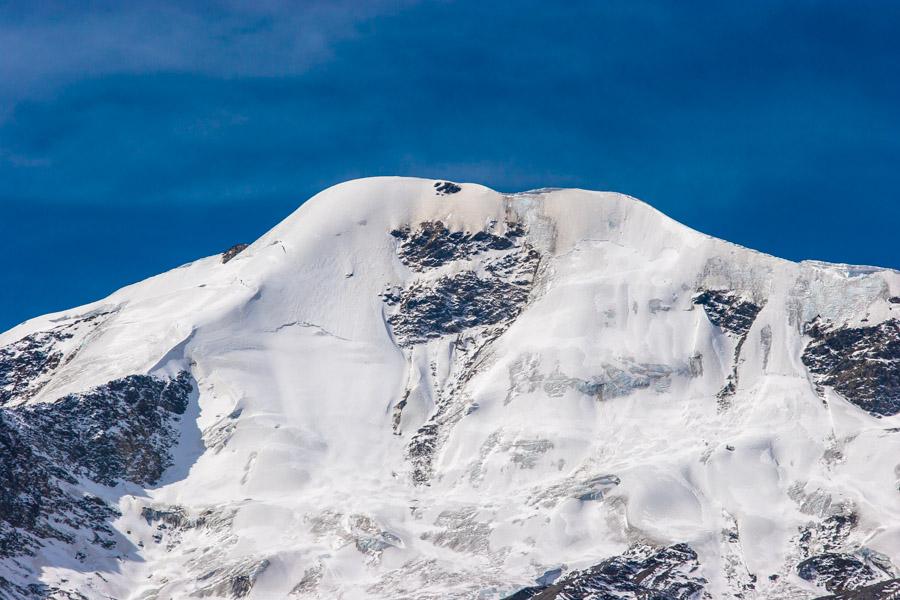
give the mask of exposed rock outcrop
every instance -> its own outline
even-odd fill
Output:
[[[412,477],[415,483],[426,483],[430,477],[432,459],[446,433],[462,415],[463,389],[471,375],[477,358],[517,318],[529,299],[540,261],[540,253],[529,244],[522,226],[515,223],[505,223],[502,234],[493,231],[498,228],[495,222],[487,230],[475,233],[450,231],[440,221],[421,223],[416,230],[406,227],[390,232],[397,241],[397,255],[404,264],[421,274],[404,288],[388,290],[381,296],[387,308],[386,320],[397,345],[409,351],[413,347],[446,336],[455,336],[453,373],[440,393],[433,415],[417,431],[408,445],[408,455],[414,467]],[[436,277],[430,271],[456,261],[466,265],[461,271]],[[409,391],[394,407],[394,429],[397,433]],[[475,260],[479,263],[477,267],[461,262]]]
[[[856,589],[839,592],[832,595],[824,596],[819,597],[817,600],[897,600],[900,596],[900,579],[892,579],[874,584],[860,587]]]
[[[411,268],[419,271],[440,266],[455,260],[470,258],[491,250],[507,250],[513,247],[517,238],[523,237],[524,232],[520,225],[508,224],[504,234],[500,235],[487,231],[472,232],[451,231],[440,221],[421,223],[415,231],[408,226],[391,231],[391,235],[399,241],[397,253],[402,262]]]
[[[900,320],[890,319],[876,325],[864,327],[837,327],[817,319],[807,325],[804,332],[812,339],[802,353],[802,361],[809,371],[818,376],[819,385],[829,386],[853,404],[874,415],[885,416],[897,414],[900,410]]]
[[[861,587],[871,582],[877,578],[875,571],[861,559],[851,554],[829,552],[813,556],[799,563],[797,567],[797,573],[802,578],[824,588],[830,592],[838,592]]]
[[[523,589],[504,600],[637,600],[642,599],[665,600],[691,600],[710,597],[704,590],[707,581],[698,575],[700,565],[696,552],[685,543],[657,549],[637,547],[622,555],[610,558],[589,569],[574,572],[549,585],[538,585]]]
[[[222,263],[224,264],[229,262],[249,246],[248,244],[244,243],[238,243],[228,249],[222,253]]]
[[[177,430],[171,425],[185,410],[192,387],[190,374],[183,370],[175,379],[166,380],[144,375],[134,375],[108,383],[81,394],[70,394],[54,402],[25,405],[11,414],[34,446],[61,464],[70,465],[75,472],[105,485],[113,485],[120,479],[142,484],[154,484],[171,463],[171,449],[177,442]]]
[[[78,479],[69,471],[35,446],[32,432],[22,431],[19,423],[3,409],[0,413],[0,559],[33,554],[49,539],[69,543],[73,542],[76,536],[82,536],[102,546],[112,544],[112,531],[106,521],[118,515],[117,511],[99,498],[78,489]]]
[[[709,321],[737,340],[734,352],[732,371],[729,375],[722,390],[718,393],[720,411],[729,407],[730,397],[737,391],[742,348],[747,336],[763,306],[752,301],[735,292],[724,290],[703,290],[692,298],[692,302],[703,307]]]
[[[443,195],[454,194],[459,192],[463,189],[458,185],[448,181],[439,181],[434,184],[435,192],[439,195]]]
[[[53,540],[70,544],[79,538],[107,551],[118,544],[109,522],[120,513],[103,499],[85,491],[86,480],[109,487],[122,480],[144,485],[155,483],[172,461],[172,449],[178,442],[177,418],[185,412],[193,386],[190,374],[184,371],[172,380],[136,375],[113,381],[81,394],[71,394],[53,402],[32,403],[0,409],[0,559],[34,554],[40,548]],[[11,598],[45,598],[45,590],[24,588],[28,593],[8,592]],[[9,590],[15,590],[17,585],[7,578]]]
[[[387,320],[400,346],[410,346],[449,334],[456,334],[475,327],[492,325],[513,320],[521,310],[528,297],[529,288],[494,277],[482,278],[470,270],[456,275],[443,277],[434,282],[424,282],[415,284],[400,294],[398,311]]]
[[[27,335],[12,343],[0,348],[0,407],[12,401],[24,401],[36,395],[48,382],[54,371],[74,357],[80,345],[78,341],[94,331],[111,312],[101,311],[46,330]]]

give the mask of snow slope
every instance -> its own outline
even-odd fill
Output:
[[[325,190],[225,264],[220,256],[205,258],[120,290],[97,303],[28,321],[0,336],[0,397],[15,436],[73,472],[58,488],[75,497],[90,493],[117,512],[104,518],[108,533],[74,518],[55,539],[26,519],[13,524],[39,542],[30,552],[0,547],[0,594],[16,597],[151,599],[184,598],[506,598],[524,587],[520,597],[590,597],[552,589],[552,580],[600,589],[609,583],[586,572],[616,556],[623,565],[674,560],[654,583],[616,574],[622,582],[663,590],[673,598],[811,598],[893,579],[900,564],[900,325],[900,273],[890,270],[782,260],[699,234],[629,196],[578,190],[543,190],[509,195],[477,185],[402,178],[376,178],[348,182]],[[111,439],[116,460],[135,467],[90,463],[26,428],[32,414],[51,415],[62,398],[83,407],[90,392],[107,399],[106,385],[138,374],[163,383],[188,372],[193,390],[182,406],[131,427],[131,396],[118,394],[117,425],[101,427],[85,416],[84,439]],[[49,521],[72,508],[35,498]],[[688,548],[675,559],[653,554],[680,544]],[[625,584],[612,597],[640,597]],[[166,445],[165,426],[175,433],[176,446]],[[149,456],[167,469],[143,468]]]

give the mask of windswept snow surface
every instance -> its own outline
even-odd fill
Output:
[[[6,550],[0,565],[0,597],[162,600],[172,598],[505,598],[526,587],[552,598],[640,598],[627,589],[610,596],[551,595],[553,580],[599,586],[596,565],[647,565],[669,554],[683,561],[662,576],[695,583],[660,598],[811,598],[891,580],[900,564],[900,274],[889,270],[781,260],[700,234],[627,195],[556,189],[504,195],[479,185],[378,177],[348,182],[322,192],[225,264],[220,256],[208,257],[128,287],[94,304],[30,320],[0,336],[0,390],[9,423],[27,418],[34,406],[77,397],[137,374],[169,381],[189,372],[193,388],[184,414],[164,415],[180,442],[154,457],[169,466],[156,481],[124,476],[109,486],[82,467],[60,489],[92,494],[115,509],[104,544],[76,522],[69,540],[42,537],[31,552]]]

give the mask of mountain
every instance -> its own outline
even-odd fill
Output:
[[[0,335],[0,597],[15,599],[321,598],[524,599],[889,598],[900,591],[900,273],[885,269],[781,260],[694,232],[639,201],[619,194],[548,189],[505,195],[478,185],[405,178],[377,178],[346,182],[317,195],[260,239],[122,289],[99,302],[28,321]]]

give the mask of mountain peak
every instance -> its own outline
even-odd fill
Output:
[[[894,462],[900,443],[900,274],[893,271],[785,261],[697,233],[635,199],[615,193],[557,189],[502,194],[477,184],[381,176],[343,183],[317,194],[260,239],[124,288],[93,304],[32,320],[0,336],[0,483],[0,589],[7,597],[226,598],[569,598],[573,597],[810,598],[844,590],[889,589],[900,565]]]

